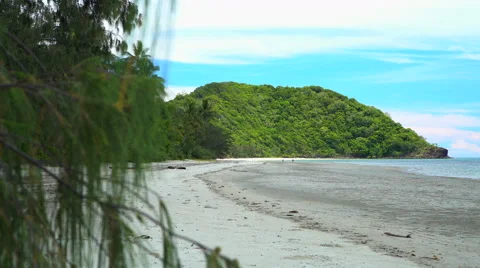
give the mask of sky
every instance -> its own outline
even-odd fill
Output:
[[[176,11],[170,29],[161,32],[170,39],[169,48],[159,46],[150,52],[161,69],[160,74],[166,77],[168,97],[172,98],[179,93],[188,93],[198,87],[211,82],[233,81],[254,84],[270,84],[276,86],[298,86],[317,85],[333,90],[390,114],[394,120],[424,136],[428,141],[449,149],[450,157],[480,157],[480,19],[477,15],[480,10],[480,0],[393,0],[389,1],[381,0],[294,0],[177,0]],[[152,41],[157,36],[149,31],[145,36]]]

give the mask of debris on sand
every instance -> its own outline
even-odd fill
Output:
[[[386,232],[383,234],[390,236],[404,238],[411,238],[411,234],[405,235],[399,235],[388,232]]]
[[[167,169],[181,169],[185,170],[187,168],[183,166],[168,166]]]
[[[141,235],[136,238],[141,239],[151,239],[153,238],[147,235]]]

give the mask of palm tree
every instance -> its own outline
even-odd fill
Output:
[[[152,57],[148,53],[149,49],[145,48],[142,41],[138,40],[136,44],[133,44],[133,54],[126,49],[122,51],[124,57],[114,63],[117,72],[131,74],[138,76],[141,76],[149,78],[155,83],[154,88],[156,89],[158,98],[163,100],[166,95],[164,84],[164,79],[160,77],[155,73],[161,69],[153,63],[151,59]]]
[[[127,51],[124,52],[125,56],[129,56],[125,58],[127,64],[127,68],[131,69],[131,73],[138,75],[142,75],[150,77],[156,76],[155,72],[159,71],[159,67],[153,64],[151,60],[151,55],[148,54],[149,49],[144,47],[142,41],[138,40],[136,44],[133,45],[133,54]]]

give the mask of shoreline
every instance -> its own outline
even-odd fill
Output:
[[[439,202],[448,202],[442,205],[430,204],[422,207],[422,202],[428,203],[428,198],[415,203],[414,199],[402,198],[402,194],[382,188],[385,183],[393,188],[400,188],[407,192],[415,191],[418,187],[426,195],[434,194],[437,189],[445,192],[459,190],[470,193],[469,188],[480,186],[479,181],[442,177],[434,177],[407,172],[397,167],[367,166],[348,164],[317,162],[315,166],[321,166],[327,175],[319,175],[323,180],[323,187],[331,187],[341,195],[338,199],[335,195],[328,196],[328,192],[312,194],[305,188],[295,191],[296,186],[290,181],[280,178],[281,174],[285,174],[299,167],[304,169],[313,167],[303,163],[284,163],[289,169],[282,169],[282,163],[265,161],[265,165],[270,167],[255,168],[253,165],[218,173],[212,176],[202,176],[210,185],[211,189],[220,195],[258,212],[295,221],[304,228],[333,232],[359,244],[366,244],[377,252],[408,259],[423,266],[434,267],[475,267],[480,260],[480,254],[474,252],[480,243],[480,238],[475,233],[475,222],[480,223],[480,219],[470,217],[460,212],[467,209],[448,204],[457,200],[442,201],[440,197],[430,197]],[[455,218],[460,216],[471,221],[470,227],[473,231],[467,234],[455,235],[451,229],[455,229]],[[368,187],[375,187],[390,194],[392,200],[379,200],[383,196],[369,193],[357,184],[367,183]],[[384,231],[404,235],[412,233],[412,239],[394,238],[384,235]],[[276,199],[275,207],[267,206],[261,202],[264,198]],[[476,198],[465,203],[471,207],[470,212],[475,210]],[[289,209],[298,210],[298,214],[288,215]],[[389,176],[394,178],[386,181],[381,176]],[[466,185],[459,189],[456,184]],[[463,195],[452,198],[460,200]],[[354,190],[348,190],[353,183]],[[336,179],[329,181],[329,176]],[[225,187],[218,188],[218,183]],[[225,189],[236,189],[229,192]],[[317,197],[323,194],[327,197]],[[366,198],[361,196],[368,193]],[[460,227],[458,232],[463,233]],[[281,185],[276,188],[274,184]],[[344,179],[350,176],[350,180]],[[430,206],[433,212],[429,211]]]
[[[303,160],[326,161],[350,160],[441,160],[458,159],[454,157],[448,156],[447,157],[431,158],[425,158],[403,157],[393,157],[371,158],[366,158],[344,157],[320,157],[316,158],[302,157],[260,157],[238,158],[217,158],[216,161],[247,161],[251,162],[262,161],[267,161],[294,160]]]
[[[316,162],[332,162],[340,164],[349,164],[362,166],[398,168],[403,172],[410,174],[430,177],[434,177],[454,179],[480,180],[480,177],[476,177],[457,175],[457,176],[430,174],[426,172],[422,172],[418,167],[414,169],[410,169],[406,166],[394,165],[383,165],[369,164],[365,162],[372,161],[376,161],[403,160],[409,160],[413,161],[418,160],[433,161],[438,160],[442,161],[443,160],[470,159],[480,159],[480,158],[476,157],[458,158],[448,157],[450,158],[435,158],[437,159],[427,158],[418,159],[416,158],[379,158],[375,159],[361,158],[234,158],[216,159],[216,161],[221,162],[233,162],[237,161],[246,162],[301,162],[305,162],[309,161]],[[339,161],[352,161],[350,162],[337,162]],[[294,161],[290,161],[293,159]]]
[[[366,245],[355,243],[332,232],[325,232],[304,228],[299,223],[287,218],[283,219],[257,211],[250,207],[241,206],[229,198],[223,198],[211,190],[213,186],[197,177],[217,175],[221,172],[264,165],[261,161],[254,163],[235,160],[235,162],[196,163],[188,166],[186,170],[169,170],[164,168],[170,163],[153,164],[150,170],[146,171],[147,185],[162,196],[170,212],[177,233],[190,237],[211,247],[221,246],[223,254],[233,258],[238,258],[242,267],[388,267],[418,267],[418,265],[405,258],[398,258],[375,252]],[[205,264],[203,255],[200,250],[187,243],[177,240],[177,247],[184,267],[201,267]],[[151,238],[148,242],[154,250],[161,251],[162,245],[161,232],[157,226],[141,226],[137,230],[137,235],[147,235]],[[146,259],[153,266],[161,262],[151,256]],[[226,188],[230,191],[241,192],[238,188],[226,185],[220,189]]]

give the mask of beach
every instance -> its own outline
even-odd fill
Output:
[[[312,164],[274,161],[224,161],[213,163],[187,163],[185,170],[165,170],[165,164],[159,164],[146,173],[149,188],[159,193],[168,206],[175,225],[175,231],[212,247],[220,246],[223,253],[230,257],[239,259],[242,267],[480,267],[480,223],[479,198],[475,195],[480,189],[480,181],[476,180],[431,177],[406,173],[398,168],[364,166],[326,162]],[[204,267],[204,257],[201,251],[190,243],[177,240],[183,267]],[[153,224],[138,231],[138,235],[150,235],[149,245],[160,251],[162,242],[160,229]],[[389,236],[384,232],[404,236],[410,234],[411,238]],[[159,263],[155,258],[150,257],[149,264]]]

